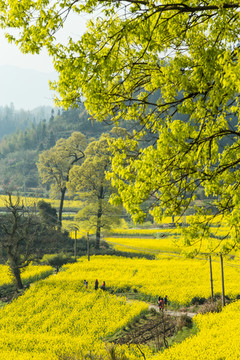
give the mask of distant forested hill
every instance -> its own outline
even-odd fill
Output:
[[[28,127],[33,123],[35,124],[39,122],[44,119],[49,119],[50,115],[51,115],[52,107],[48,106],[42,106],[38,107],[34,110],[28,111],[22,109],[20,110],[16,110],[13,103],[8,106],[0,106],[0,140],[6,135],[12,134],[18,130],[24,130]]]
[[[98,138],[102,133],[110,130],[111,126],[99,123],[89,121],[87,113],[83,104],[80,104],[78,108],[65,111],[61,109],[51,109],[47,112],[44,107],[37,113],[19,111],[15,111],[13,106],[10,107],[0,108],[0,124],[1,134],[5,134],[0,141],[0,187],[11,186],[14,188],[18,188],[20,192],[37,192],[41,187],[41,183],[39,179],[36,164],[40,152],[50,148],[55,145],[56,141],[61,138],[66,138],[70,136],[72,132],[79,131],[86,135],[87,139],[93,137]],[[15,128],[15,132],[11,131]]]

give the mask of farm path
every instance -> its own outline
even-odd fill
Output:
[[[187,315],[187,316],[192,318],[196,315],[198,314],[186,311],[180,311],[166,310],[165,308],[164,312],[169,315],[174,316],[178,316]],[[157,311],[158,312],[160,311],[158,306],[153,304],[149,304],[148,302],[149,308],[149,310],[153,309]]]

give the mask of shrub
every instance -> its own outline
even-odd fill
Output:
[[[193,297],[190,303],[190,305],[201,305],[205,303],[206,302],[206,298],[202,297]]]
[[[216,300],[218,301],[208,301],[202,306],[201,307],[198,312],[199,313],[203,314],[211,312],[221,312],[222,308],[221,300]]]
[[[72,263],[76,260],[72,257],[66,254],[62,253],[59,254],[54,254],[52,255],[48,254],[43,256],[42,263],[48,265],[49,265],[53,267],[58,268],[68,263]]]

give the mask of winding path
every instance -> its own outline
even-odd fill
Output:
[[[186,311],[180,311],[166,310],[165,308],[164,312],[169,315],[174,316],[180,316],[187,315],[187,316],[192,318],[196,315],[198,314],[196,313],[194,313]],[[158,312],[160,311],[158,306],[153,304],[149,304],[148,302],[149,308],[149,310],[153,309],[157,311]]]

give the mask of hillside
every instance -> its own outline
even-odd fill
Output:
[[[79,104],[79,108],[75,109],[70,109],[66,111],[59,109],[52,109],[47,120],[44,116],[48,114],[42,110],[46,108],[38,108],[33,114],[14,110],[14,107],[6,108],[2,108],[3,120],[1,123],[1,107],[0,110],[0,126],[7,126],[12,123],[19,124],[19,129],[11,134],[4,136],[0,143],[0,164],[1,168],[0,179],[0,183],[2,187],[10,185],[16,189],[40,196],[43,195],[44,188],[39,192],[39,188],[42,188],[38,175],[36,164],[40,152],[54,146],[57,140],[61,138],[66,138],[70,136],[72,132],[79,131],[85,134],[87,138],[98,138],[102,132],[109,131],[109,126],[89,121],[88,116],[83,104]],[[41,120],[35,121],[34,115],[41,117]],[[4,132],[11,131],[12,127],[8,128],[9,130],[5,129]]]

